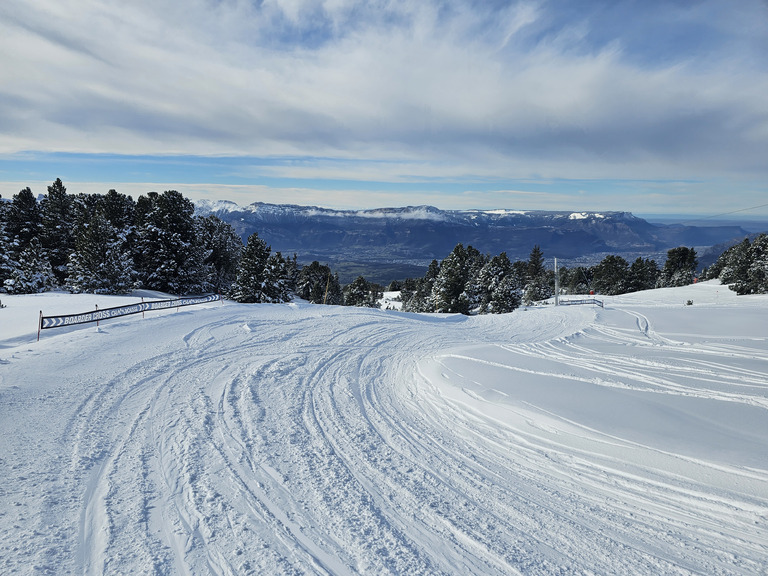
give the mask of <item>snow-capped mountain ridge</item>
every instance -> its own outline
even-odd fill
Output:
[[[616,211],[557,211],[501,209],[493,210],[443,210],[427,205],[350,210],[258,202],[243,207],[231,202],[197,202],[197,214],[213,214],[232,225],[244,240],[255,231],[270,244],[273,250],[296,255],[305,261],[376,263],[381,262],[427,265],[432,259],[443,259],[458,242],[472,246],[485,253],[496,254],[506,252],[511,259],[526,259],[534,245],[539,245],[546,256],[595,263],[606,254],[624,254],[628,260],[640,256],[658,258],[671,248],[681,246],[705,247],[745,237],[746,231],[737,226],[672,226],[654,225],[628,212]]]
[[[412,205],[401,207],[385,207],[359,210],[326,208],[314,205],[305,206],[292,204],[274,204],[262,202],[256,202],[243,206],[227,200],[219,201],[200,200],[196,202],[197,212],[203,214],[215,213],[219,215],[236,212],[247,212],[265,217],[279,215],[286,215],[311,217],[324,216],[328,217],[375,218],[393,218],[453,221],[470,220],[482,218],[492,221],[500,219],[516,217],[529,218],[551,218],[555,219],[566,218],[572,220],[615,218],[636,219],[630,212],[588,212],[499,209],[482,210],[478,209],[456,210],[443,210],[431,205]]]

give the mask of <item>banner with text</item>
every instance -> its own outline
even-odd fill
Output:
[[[128,305],[102,309],[84,313],[54,316],[44,316],[41,312],[40,329],[46,329],[93,322],[154,310],[167,309],[219,301],[221,297],[217,294],[198,297],[187,297],[174,299],[144,302]]]

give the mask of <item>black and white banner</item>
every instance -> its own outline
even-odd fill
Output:
[[[219,294],[207,295],[209,296],[179,298],[175,299],[144,302],[122,306],[102,309],[84,313],[55,316],[41,316],[40,323],[40,329],[46,329],[87,323],[154,310],[159,310],[206,303],[220,300]]]

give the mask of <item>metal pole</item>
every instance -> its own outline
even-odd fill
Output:
[[[554,260],[555,278],[555,306],[559,306],[559,276],[557,263],[557,259],[555,256]]]

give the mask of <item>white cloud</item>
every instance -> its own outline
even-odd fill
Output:
[[[652,177],[723,176],[733,172],[765,175],[768,146],[768,72],[727,52],[718,63],[686,58],[640,64],[632,58],[630,41],[593,42],[588,17],[552,24],[558,4],[519,2],[495,13],[484,4],[391,1],[371,4],[346,1],[271,0],[260,5],[241,0],[174,2],[42,1],[34,3],[11,0],[0,7],[0,129],[0,151],[49,150],[143,154],[187,154],[300,155],[408,161],[388,177],[394,178],[416,165],[424,175],[441,176],[448,165],[451,173],[519,177]],[[681,13],[701,20],[723,4],[709,1],[702,9]],[[765,40],[765,27],[753,26],[748,34],[758,43]],[[336,172],[333,164],[315,171]],[[746,21],[743,9],[733,23]],[[737,36],[729,27],[720,33]]]

